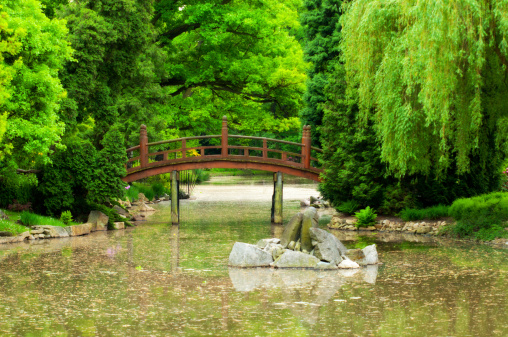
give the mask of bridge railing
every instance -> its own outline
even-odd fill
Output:
[[[147,167],[189,161],[222,160],[233,159],[231,160],[262,161],[296,167],[301,169],[314,170],[319,169],[319,164],[317,158],[311,154],[322,152],[322,150],[311,146],[310,137],[310,126],[304,126],[301,143],[292,142],[262,137],[231,135],[228,132],[227,120],[224,116],[222,124],[222,131],[220,135],[194,136],[148,143],[146,126],[142,125],[140,131],[140,144],[127,149],[128,158],[127,171],[132,172]]]

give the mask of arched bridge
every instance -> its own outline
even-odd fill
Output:
[[[313,180],[320,181],[319,175],[322,171],[317,165],[317,159],[311,154],[323,151],[311,146],[310,126],[304,126],[301,143],[291,142],[269,138],[232,135],[228,133],[227,117],[224,117],[222,123],[222,131],[220,135],[212,135],[189,137],[167,140],[149,143],[147,135],[146,126],[142,125],[140,129],[140,144],[128,149],[127,176],[122,180],[129,182],[160,174],[193,169],[214,168],[229,168],[262,170],[274,172],[280,172]]]

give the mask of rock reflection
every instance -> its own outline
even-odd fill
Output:
[[[345,284],[357,282],[363,282],[375,284],[378,271],[378,265],[372,265],[365,268],[350,270],[329,270],[327,271],[303,269],[282,269],[260,268],[245,269],[235,268],[229,268],[229,275],[235,291],[246,292],[263,289],[273,289],[280,288],[284,295],[285,302],[278,304],[289,307],[293,314],[309,324],[313,325],[317,323],[319,319],[319,308],[327,304],[330,300]]]

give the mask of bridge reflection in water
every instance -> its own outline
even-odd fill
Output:
[[[127,174],[123,181],[130,182],[160,174],[171,173],[171,180],[172,200],[176,200],[172,205],[172,217],[171,222],[175,224],[179,223],[179,200],[177,192],[179,188],[179,171],[195,169],[216,168],[249,169],[262,170],[274,172],[274,191],[272,199],[272,222],[282,224],[283,173],[313,180],[319,182],[322,170],[316,157],[312,153],[322,153],[321,149],[311,146],[311,131],[310,126],[304,126],[301,143],[292,142],[268,138],[236,135],[229,135],[226,115],[222,121],[222,131],[220,135],[209,135],[180,138],[149,143],[145,124],[140,127],[140,144],[128,149]]]

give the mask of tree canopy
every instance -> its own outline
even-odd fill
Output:
[[[72,51],[67,38],[68,31],[63,20],[49,19],[43,13],[39,2],[35,0],[18,1],[12,0],[3,0],[0,5],[0,32],[2,39],[0,46],[0,165],[4,168],[31,168],[50,161],[48,156],[54,149],[64,131],[64,124],[60,122],[58,117],[59,103],[66,96],[66,92],[61,84],[58,74],[64,63],[71,60]]]
[[[341,47],[347,73],[349,95],[358,95],[361,116],[374,115],[376,133],[381,143],[381,158],[389,164],[392,171],[401,176],[419,172],[441,171],[452,166],[455,160],[458,172],[467,172],[473,155],[485,165],[490,165],[489,150],[495,142],[499,143],[504,135],[498,131],[506,118],[508,108],[506,79],[507,67],[508,1],[473,0],[469,1],[452,0],[448,1],[358,0],[347,4],[342,18],[343,36]]]

